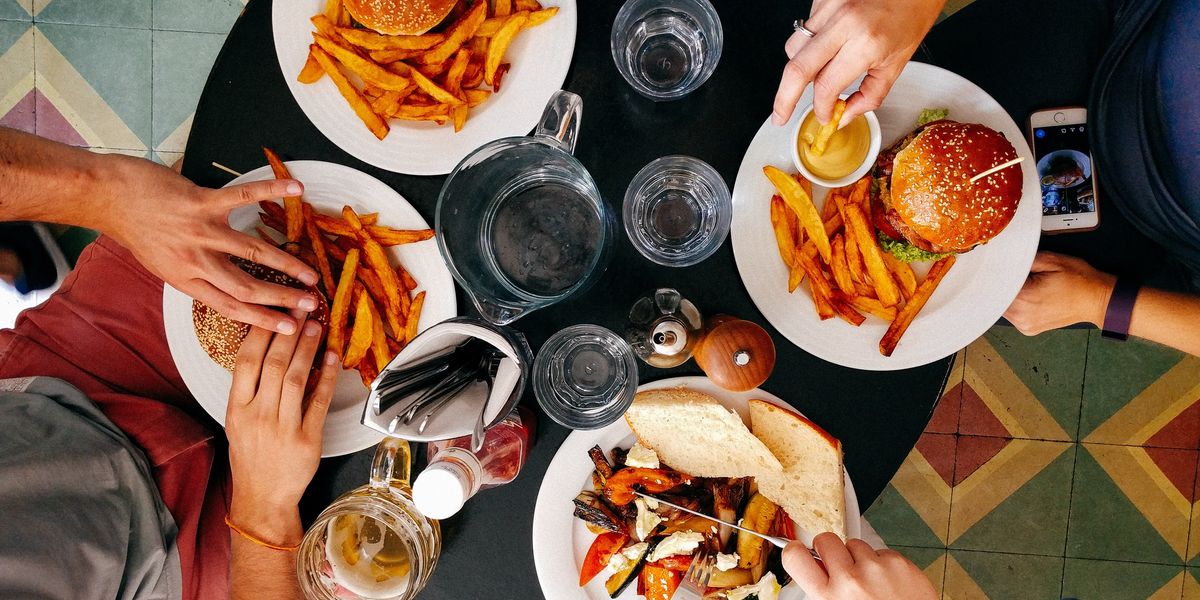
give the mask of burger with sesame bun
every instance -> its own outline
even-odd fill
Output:
[[[962,123],[946,119],[943,111],[938,120],[928,120],[924,114],[917,128],[879,156],[873,172],[873,220],[879,233],[880,245],[904,262],[932,260],[948,254],[966,252],[998,235],[1014,217],[1022,192],[1022,170],[1018,163],[971,183],[973,176],[1017,157],[1015,148],[1001,133],[979,124]]]
[[[457,0],[343,0],[346,9],[356,22],[379,33],[387,35],[413,35],[425,33],[443,21],[456,5]]]
[[[192,307],[192,319],[196,335],[201,345],[212,360],[227,370],[233,371],[236,364],[236,358],[243,340],[249,333],[251,325],[229,319],[210,306],[199,301],[193,300]],[[315,287],[306,285],[281,272],[257,263],[234,257],[230,259],[240,268],[257,279],[264,281],[311,292],[318,299],[318,307],[308,315],[308,319],[318,321],[323,327],[328,324],[329,311],[326,299]],[[316,360],[320,360],[322,353],[318,351]]]

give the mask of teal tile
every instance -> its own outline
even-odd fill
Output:
[[[948,566],[944,586],[945,598],[972,599],[980,598],[979,591],[984,592],[986,598],[1001,599],[1047,599],[1059,597],[1064,558],[1057,557],[958,550],[950,550],[950,556],[961,569]]]
[[[934,585],[940,596],[945,575],[945,563],[938,560],[947,556],[947,550],[943,548],[933,548],[898,546],[893,545],[889,548],[898,552],[921,569]]]
[[[69,97],[75,94],[87,95],[94,91],[144,144],[149,145],[151,134],[151,32],[147,30],[55,24],[40,24],[38,28],[45,36],[37,42],[48,41],[90,85],[91,90],[56,90],[61,94]],[[39,58],[39,72],[44,68],[62,68],[57,66],[43,67]],[[39,47],[39,56],[43,55],[43,49]]]
[[[0,21],[0,55],[6,54],[21,37],[31,28],[31,24],[27,22],[13,21]],[[30,68],[32,68],[32,53],[29,57],[30,63]],[[4,76],[0,76],[1,81]]]
[[[152,0],[153,10],[153,28],[157,30],[171,30],[215,33],[224,34],[228,32],[244,8],[244,3],[238,0]]]
[[[183,158],[183,152],[158,151],[153,153],[152,160],[159,164],[170,167]]]
[[[33,20],[32,13],[32,0],[0,0],[0,20],[10,20],[31,22]]]
[[[1183,594],[1183,580],[1179,575],[1184,572],[1182,566],[1108,561],[1088,560],[1068,558],[1065,565],[1062,589],[1062,596],[1091,600],[1127,600],[1153,598],[1181,598]]]
[[[1111,417],[1148,386],[1183,359],[1183,353],[1154,343],[1132,338],[1125,342],[1116,342],[1103,338],[1098,331],[1091,331],[1080,421],[1079,438],[1084,438]]]
[[[1022,334],[1012,327],[996,325],[984,335],[991,345],[1070,437],[1075,440],[1083,394],[1085,365],[1089,340],[1087,330],[1055,330],[1031,337]]]
[[[864,515],[888,545],[894,544],[924,547],[936,547],[944,545],[938,536],[945,537],[948,528],[949,510],[943,516],[939,515],[940,523],[936,523],[940,531],[935,533],[899,492],[889,483]]]
[[[151,24],[150,4],[144,0],[33,0],[35,20],[40,23],[55,23],[85,25],[93,25],[148,29]]]
[[[224,41],[224,36],[215,34],[168,31],[153,31],[153,147],[165,151],[179,152],[183,150],[186,137],[171,140],[171,144],[163,147],[163,142],[193,114],[215,59]]]

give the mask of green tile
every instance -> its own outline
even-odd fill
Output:
[[[66,259],[69,265],[74,266],[83,250],[99,236],[99,232],[88,229],[76,227],[71,227],[57,236],[56,240]]]
[[[938,559],[947,553],[946,548],[938,548],[920,547],[897,545],[888,545],[893,550],[895,550],[903,555],[924,571]]]
[[[1031,441],[1030,444],[1069,446],[1048,465],[974,525],[951,542],[950,548],[1052,556],[1061,556],[1066,538],[1071,492],[1071,480],[1076,450],[1075,445],[1048,441]],[[956,510],[952,503],[951,512]]]
[[[939,537],[912,508],[908,502],[890,483],[864,514],[867,519],[888,545],[895,544],[910,546],[937,547],[944,545]],[[949,511],[940,524],[942,537],[945,537],[948,527]]]
[[[31,22],[33,20],[32,13],[32,0],[0,0],[0,20],[11,20]]]
[[[1057,598],[1060,590],[1064,558],[1030,555],[951,550],[950,555],[962,568],[976,586],[990,598],[999,599],[1038,599]],[[955,570],[948,570],[945,583],[945,598],[976,598],[968,592],[973,587],[960,580],[961,575]]]
[[[1182,562],[1179,556],[1122,492],[1087,449],[1089,445],[1083,444],[1083,450],[1077,451],[1066,551],[1068,557],[1169,564]]]
[[[0,21],[0,55],[4,54],[30,29],[31,24],[27,22],[13,21]],[[32,54],[30,54],[30,68],[32,68]]]
[[[153,28],[157,30],[169,30],[203,32],[226,34],[243,10],[243,3],[238,0],[152,0],[153,8]]]
[[[34,0],[33,4],[37,22],[120,27],[149,29],[151,22],[150,4],[144,0]]]
[[[1182,580],[1174,580],[1183,570],[1181,566],[1109,561],[1088,560],[1068,558],[1065,565],[1062,593],[1063,597],[1072,597],[1089,600],[1128,600],[1150,598],[1153,594],[1157,598],[1181,598],[1183,591]]]
[[[999,355],[1008,363],[1015,375],[1024,383],[1071,438],[1075,439],[1083,393],[1084,371],[1088,345],[1088,330],[1055,330],[1031,337],[1025,336],[1010,326],[995,326],[984,335]]]
[[[51,24],[40,24],[38,28],[49,42],[58,50],[143,143],[149,145],[151,134],[151,32],[147,30]],[[57,90],[62,94],[69,96],[74,93],[89,93],[85,90]]]
[[[163,150],[177,152],[184,150],[183,140],[177,140],[165,147],[159,146],[193,114],[215,59],[224,41],[224,36],[215,34],[166,31],[154,31],[153,36],[153,147]]]
[[[1178,363],[1184,357],[1183,353],[1154,343],[1132,338],[1125,342],[1116,342],[1102,338],[1099,332],[1092,331],[1090,340],[1081,414],[1079,437],[1084,438],[1123,407],[1149,385]]]

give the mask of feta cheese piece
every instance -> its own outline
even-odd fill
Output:
[[[750,597],[755,596],[759,600],[778,600],[781,587],[777,581],[773,573],[768,572],[756,583],[738,587],[724,592],[726,600],[745,600]]]
[[[670,556],[692,554],[704,539],[703,534],[690,531],[682,531],[674,533],[660,541],[647,558],[647,562],[653,562]]]
[[[644,541],[664,519],[650,509],[646,501],[641,498],[637,498],[635,502],[637,513],[635,521],[635,532],[639,541]]]
[[[715,565],[716,569],[720,571],[726,571],[737,566],[740,557],[738,553],[735,552],[731,554],[718,553],[716,556]]]
[[[608,567],[616,573],[628,567],[634,561],[640,558],[648,547],[648,543],[642,542],[630,546],[619,552],[615,553],[609,560]]]
[[[660,468],[660,461],[657,453],[653,450],[642,445],[638,442],[633,445],[629,450],[625,460],[626,466],[643,468],[656,469]]]

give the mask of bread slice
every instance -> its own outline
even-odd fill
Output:
[[[842,451],[840,442],[806,418],[795,412],[761,400],[750,400],[752,431],[767,447],[783,466],[781,471],[760,475],[757,480],[760,493],[783,508],[804,532],[811,535],[832,531],[845,540],[845,497],[843,473]]]
[[[763,443],[751,433],[740,417],[706,394],[680,388],[639,392],[624,417],[641,443],[657,452],[662,462],[677,470],[698,477],[746,477],[781,472],[782,466]]]

